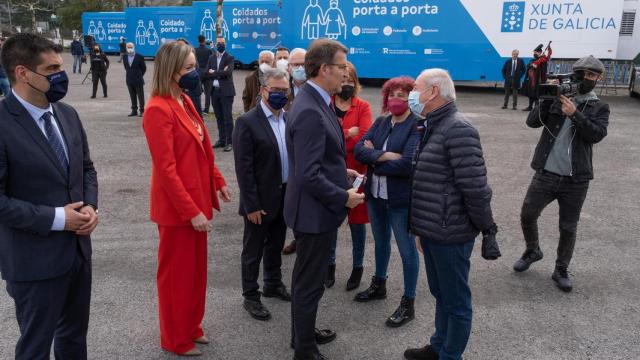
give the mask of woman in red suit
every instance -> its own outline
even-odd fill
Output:
[[[361,174],[366,174],[367,166],[357,161],[354,155],[354,147],[367,132],[372,122],[372,114],[370,104],[357,96],[360,89],[360,86],[355,67],[351,63],[347,63],[348,76],[343,82],[341,92],[334,97],[335,110],[342,127],[345,139],[346,151],[346,164],[348,169],[352,169]],[[353,266],[351,274],[346,286],[347,291],[355,289],[359,286],[362,277],[366,235],[366,224],[369,223],[366,203],[362,203],[349,211],[348,219],[352,240],[352,246]],[[331,287],[335,282],[335,273],[336,255],[334,243],[332,255],[330,259],[330,265],[325,283],[326,287]],[[360,192],[364,191],[362,186]]]
[[[151,98],[144,112],[143,127],[152,158],[151,197],[150,211],[152,220],[158,225],[160,241],[158,256],[157,284],[158,288],[161,343],[162,349],[184,356],[196,356],[202,354],[194,343],[209,343],[200,324],[204,318],[207,266],[207,235],[212,228],[213,209],[220,210],[216,192],[225,203],[231,201],[225,181],[215,165],[211,142],[206,128],[188,96],[182,92],[199,84],[195,54],[192,47],[181,42],[170,42],[163,45],[156,55]]]

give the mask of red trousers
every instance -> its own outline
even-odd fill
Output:
[[[180,227],[158,226],[160,238],[158,257],[157,281],[159,301],[159,312],[161,343],[162,348],[168,351],[180,354],[190,350],[195,346],[193,340],[203,336],[201,325],[204,316],[207,278],[207,232],[196,232],[192,227]]]

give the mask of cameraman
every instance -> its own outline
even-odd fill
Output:
[[[543,255],[539,246],[537,220],[544,208],[553,200],[558,200],[560,236],[557,252],[556,265],[552,277],[555,283],[562,291],[569,292],[573,289],[567,271],[573,252],[576,239],[577,226],[582,206],[586,196],[590,180],[593,179],[592,156],[592,145],[602,140],[607,134],[608,119],[610,112],[608,104],[601,101],[593,91],[605,70],[603,63],[591,55],[580,59],[573,66],[574,74],[579,81],[576,96],[571,99],[562,95],[558,99],[541,101],[528,116],[526,123],[530,127],[535,128],[544,127],[531,165],[536,172],[528,189],[521,211],[521,224],[526,244],[526,250],[522,256],[514,265],[514,271],[521,272],[527,270],[532,263],[542,259]]]

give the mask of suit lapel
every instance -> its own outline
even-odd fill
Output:
[[[190,117],[186,112],[187,108],[195,114],[193,107],[189,101],[187,96],[185,94],[183,102],[185,109],[183,109],[175,99],[171,98],[167,98],[167,101],[171,107],[174,113],[180,122],[183,126],[194,138],[199,145],[203,152],[204,152],[203,144],[198,133],[194,126]],[[204,135],[204,125],[198,118],[197,120],[202,129]]]
[[[274,134],[268,119],[265,114],[259,102],[256,107],[257,113],[259,117],[259,121],[258,122],[261,126],[263,130],[267,135],[271,142],[279,153],[279,149],[278,145],[277,140]]]
[[[330,124],[330,126],[334,131],[338,139],[338,142],[344,152],[345,149],[343,132],[336,127],[340,127],[339,126],[335,112],[327,105],[325,101],[319,93],[310,85],[305,83],[304,89],[309,92],[318,104],[323,111]]]
[[[53,164],[60,174],[66,181],[67,178],[66,172],[62,167],[54,153],[47,139],[29,113],[19,102],[15,97],[9,96],[6,100],[10,110],[14,115],[14,119],[18,124],[24,128]]]

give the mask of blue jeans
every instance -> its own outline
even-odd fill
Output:
[[[466,243],[457,245],[437,245],[421,239],[429,288],[431,293],[436,300],[435,331],[430,340],[430,344],[439,355],[439,360],[460,360],[465,349],[471,332],[472,316],[472,304],[471,293],[468,281],[470,266],[470,257],[473,250],[474,240]]]
[[[7,77],[0,77],[0,89],[6,98],[7,97],[8,97],[11,92],[10,82],[9,81]]]
[[[349,224],[350,229],[351,233],[352,243],[352,247],[353,267],[363,267],[364,256],[365,252],[366,230],[366,224]],[[336,257],[337,237],[333,242],[329,261],[329,265],[336,265]]]
[[[83,55],[73,55],[74,60],[73,65],[73,70],[74,74],[76,71],[76,67],[78,70],[78,72],[81,72],[82,62],[81,60]]]
[[[403,264],[404,288],[404,296],[410,299],[414,299],[416,295],[416,290],[419,268],[419,257],[415,242],[415,237],[408,232],[408,208],[404,207],[394,208],[389,206],[387,201],[382,199],[371,198],[367,203],[370,222],[375,242],[376,277],[384,279],[387,277],[387,272],[391,251],[391,229],[393,231]]]

